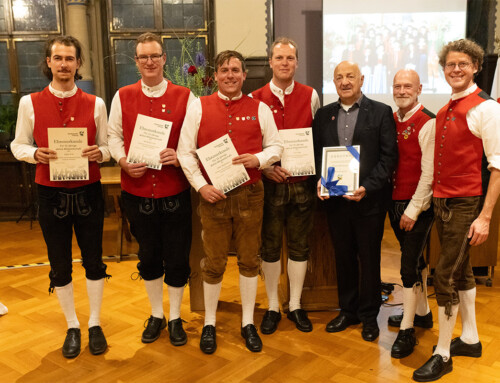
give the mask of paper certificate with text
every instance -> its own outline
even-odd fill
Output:
[[[314,152],[312,134],[312,128],[308,127],[309,128],[287,129],[279,130],[280,137],[284,144],[284,149],[281,160],[281,167],[289,171],[294,176],[298,176],[315,175],[315,167]]]
[[[239,156],[228,134],[227,134],[196,150],[198,156],[214,187],[226,193],[248,181],[250,178],[245,168],[242,164],[232,165],[232,158]]]
[[[359,160],[360,152],[360,146],[357,145],[346,147],[347,146],[330,147],[324,147],[323,152],[321,174],[322,178],[330,185],[334,184],[332,189],[339,188],[345,188],[343,194],[352,195],[353,191],[359,188],[359,168],[360,164]],[[321,195],[324,196],[332,195],[332,190],[328,191],[323,184],[321,190]],[[329,170],[331,167],[330,173],[329,175]]]
[[[53,159],[49,160],[50,178],[51,181],[68,181],[89,180],[89,162],[87,157],[82,157],[82,152],[84,148],[88,147],[87,134],[87,127],[75,128],[60,127],[62,128],[47,128],[48,140],[48,145],[49,149],[55,150],[57,154],[57,159]]]
[[[160,152],[167,147],[172,125],[172,122],[138,114],[127,158],[127,163],[146,163],[147,167],[153,169],[160,170],[162,166],[160,162]]]

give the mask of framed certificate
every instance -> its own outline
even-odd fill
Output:
[[[146,163],[147,167],[152,169],[161,170],[160,152],[167,147],[172,124],[172,122],[138,114],[132,138],[127,157],[127,163]]]
[[[333,182],[337,181],[336,186],[342,186],[348,190],[341,194],[352,195],[353,191],[359,188],[359,162],[360,146],[358,145],[348,147],[344,146],[332,147],[324,147],[323,149],[321,175],[326,182]],[[326,196],[330,195],[329,190],[326,189],[322,182],[321,195]],[[332,179],[329,179],[329,170],[331,167],[330,173]]]
[[[47,128],[48,140],[48,148],[57,151],[57,159],[53,159],[49,160],[50,178],[51,181],[72,181],[89,180],[89,164],[88,157],[82,157],[82,150],[88,146],[87,135],[87,127],[76,128],[60,127]]]
[[[312,134],[312,128],[308,127],[309,128],[289,129],[284,129],[279,131],[280,136],[284,144],[284,149],[281,160],[281,166],[292,174],[292,176],[303,176],[316,174],[315,168],[314,152]]]
[[[232,159],[238,155],[236,150],[229,135],[225,135],[196,150],[198,156],[214,187],[226,193],[248,181],[250,178],[245,168],[242,164],[233,164]]]

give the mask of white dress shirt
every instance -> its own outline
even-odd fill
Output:
[[[33,135],[35,120],[34,110],[31,97],[30,95],[26,95],[21,98],[19,105],[15,138],[11,145],[11,149],[14,156],[19,160],[31,163],[36,163],[34,155],[38,148],[35,144]],[[101,98],[96,97],[94,112],[94,118],[96,126],[96,135],[95,142],[102,154],[102,158],[101,162],[109,161],[110,157],[110,153],[108,148],[107,125],[107,115],[105,103]],[[61,91],[55,90],[49,83],[49,91],[55,96],[59,98],[68,98],[74,96],[78,89],[76,85],[69,91]]]
[[[185,118],[180,137],[177,152],[178,159],[188,180],[196,191],[208,184],[200,169],[198,157],[196,153],[197,145],[197,137],[202,115],[202,107],[200,99],[196,99],[189,107]],[[283,145],[276,126],[272,112],[266,104],[259,102],[258,115],[261,131],[263,137],[262,146],[264,151],[254,154],[259,160],[259,169],[263,169],[280,160],[283,149]],[[229,98],[218,92],[218,96],[224,100],[229,100]],[[235,100],[241,99],[242,94],[232,99]]]

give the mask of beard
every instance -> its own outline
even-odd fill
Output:
[[[394,100],[398,108],[406,108],[412,104],[415,100],[411,97],[407,98],[396,98],[395,96]]]

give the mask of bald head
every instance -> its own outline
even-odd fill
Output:
[[[418,97],[421,93],[422,87],[418,73],[416,71],[408,69],[404,69],[397,72],[393,81],[393,97],[395,102],[399,109],[398,113],[403,116],[418,104]]]
[[[346,105],[353,105],[361,96],[361,88],[363,84],[364,78],[361,74],[359,67],[356,63],[348,61],[343,61],[337,65],[334,71],[334,83],[341,102]]]

